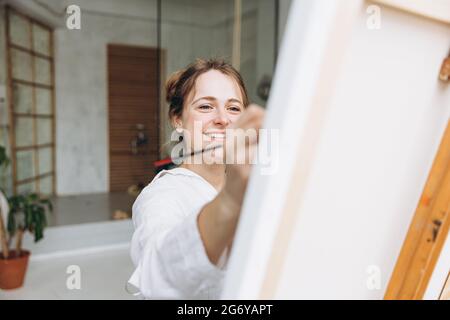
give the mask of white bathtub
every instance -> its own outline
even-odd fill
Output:
[[[24,247],[32,252],[23,288],[12,290],[0,290],[0,300],[5,299],[137,299],[132,295],[126,292],[125,288],[126,282],[133,271],[133,267],[129,254],[129,243],[133,230],[131,220],[125,220],[68,226],[54,227],[45,230],[44,239],[36,244],[34,244],[30,235],[24,239]],[[78,283],[69,281],[69,287],[66,282],[74,279],[75,273],[80,275],[79,282],[80,288],[71,288],[70,283]]]

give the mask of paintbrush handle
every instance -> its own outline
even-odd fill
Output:
[[[221,148],[224,146],[222,145],[218,145],[211,147],[207,147],[201,150],[194,151],[189,154],[183,156],[172,158],[171,157],[172,161],[173,162],[178,160],[182,160],[191,157],[195,155],[204,153],[208,151],[210,151]]]

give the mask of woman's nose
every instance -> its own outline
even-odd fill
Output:
[[[214,119],[214,124],[226,126],[230,124],[230,120],[228,116],[225,111],[221,110],[218,110],[215,118]]]

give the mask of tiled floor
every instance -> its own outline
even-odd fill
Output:
[[[136,299],[133,295],[129,294],[125,291],[126,283],[133,271],[133,266],[129,256],[129,252],[128,248],[112,249],[95,253],[86,253],[45,259],[31,260],[29,265],[24,287],[13,290],[0,290],[0,300],[19,299]],[[67,273],[67,268],[72,265],[79,266],[80,270],[81,289],[68,289],[66,282],[74,273]]]

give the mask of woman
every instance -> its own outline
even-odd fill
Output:
[[[263,109],[254,105],[249,105],[247,93],[241,76],[230,64],[219,60],[199,60],[175,74],[167,81],[166,88],[170,120],[178,132],[182,132],[185,147],[194,149],[200,138],[203,146],[222,146],[223,153],[217,149],[204,152],[201,163],[188,158],[177,168],[160,172],[141,193],[133,205],[133,220],[135,228],[131,245],[131,256],[136,268],[129,282],[136,287],[145,298],[192,299],[208,299],[219,298],[222,286],[228,254],[238,220],[251,166],[249,160],[257,142],[257,137],[250,138],[245,145],[238,145],[236,150],[227,147],[225,133],[237,128],[258,130],[261,126],[264,115]],[[242,154],[247,155],[246,162],[241,164],[230,164],[212,160],[223,160],[232,150],[237,153],[236,160]]]

